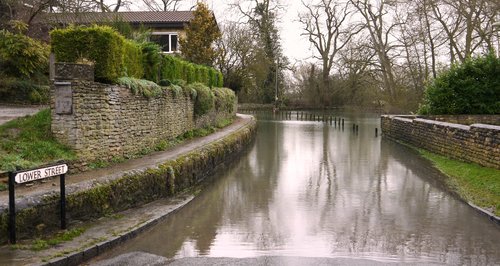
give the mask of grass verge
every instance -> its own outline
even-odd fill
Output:
[[[446,181],[448,185],[453,189],[464,199],[471,202],[476,205],[493,213],[497,216],[500,216],[500,170],[492,168],[483,167],[479,165],[471,163],[467,163],[455,160],[439,155],[430,152],[422,149],[417,149],[422,156],[432,162],[436,168],[449,177]]]
[[[30,168],[60,160],[70,160],[75,158],[75,154],[71,149],[56,141],[51,132],[51,115],[49,109],[45,109],[36,114],[16,119],[8,122],[0,126],[0,171],[11,171],[17,168]]]
[[[86,231],[84,228],[76,228],[71,230],[59,232],[54,236],[48,239],[37,239],[33,240],[30,244],[21,244],[13,245],[12,248],[17,249],[26,249],[34,251],[38,251],[47,249],[53,246],[59,245],[64,242],[70,241],[79,236]]]

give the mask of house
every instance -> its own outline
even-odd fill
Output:
[[[178,51],[179,47],[179,36],[182,36],[185,28],[194,16],[193,11],[133,11],[131,12],[94,12],[72,13],[52,13],[47,16],[45,22],[56,27],[67,26],[72,24],[77,25],[85,25],[107,23],[115,21],[119,21],[128,23],[135,28],[144,27],[151,30],[151,41],[159,44],[162,48],[163,52],[168,53],[174,53]]]

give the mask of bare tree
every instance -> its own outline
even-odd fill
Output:
[[[374,7],[369,0],[350,0],[362,16],[364,21],[363,24],[368,31],[370,36],[372,47],[377,55],[385,92],[387,90],[388,99],[391,104],[395,104],[397,96],[397,87],[395,77],[393,71],[393,59],[390,53],[397,45],[392,42],[391,33],[398,24],[396,23],[391,23],[387,25],[388,20],[383,17],[389,14],[387,1],[379,1]]]
[[[321,0],[316,3],[309,3],[301,2],[308,12],[299,15],[299,20],[303,25],[303,29],[304,33],[302,35],[307,36],[310,42],[315,48],[319,55],[314,57],[322,62],[322,85],[320,99],[326,100],[325,91],[331,89],[330,82],[330,73],[336,57],[337,53],[347,45],[353,36],[361,31],[362,27],[348,27],[348,19],[352,11],[349,8],[349,3],[344,4],[340,4],[334,0]]]
[[[457,61],[462,62],[480,50],[484,51],[493,48],[492,38],[493,40],[492,24],[498,11],[495,11],[498,4],[491,0],[435,0],[430,2],[430,6],[433,14],[433,18],[437,21],[445,34],[446,34],[449,51],[450,60],[452,63]]]
[[[144,4],[148,7],[149,10],[154,11],[177,11],[180,6],[186,0],[162,0],[160,1],[156,0],[143,0]]]

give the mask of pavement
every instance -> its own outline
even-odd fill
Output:
[[[16,118],[34,114],[45,108],[47,108],[47,106],[28,106],[14,105],[10,105],[0,104],[0,125],[5,123]]]
[[[132,209],[95,220],[79,224],[70,224],[70,228],[85,227],[85,232],[74,239],[40,251],[36,251],[20,248],[33,242],[29,240],[18,241],[19,246],[15,247],[5,245],[0,247],[0,265],[38,265],[42,264],[63,265],[75,265],[94,257],[149,228],[153,225],[160,222],[193,199],[193,195],[187,192],[170,199],[163,199]],[[252,116],[238,114],[233,124],[217,131],[210,135],[185,142],[166,151],[154,153],[141,158],[129,160],[109,167],[67,176],[66,181],[66,188],[67,194],[76,192],[89,188],[92,184],[107,180],[119,178],[125,174],[156,167],[163,162],[174,159],[225,137],[255,122]],[[39,203],[45,195],[59,193],[59,188],[53,185],[59,181],[55,180],[50,182],[40,183],[29,187],[23,186],[16,187],[16,205],[19,209],[30,207]],[[0,194],[0,212],[6,211],[8,207],[8,192],[3,190]]]

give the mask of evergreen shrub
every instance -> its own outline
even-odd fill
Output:
[[[75,62],[80,59],[84,58],[95,62],[95,76],[98,81],[114,83],[123,73],[124,64],[123,63],[125,38],[109,26],[100,26],[94,25],[89,27],[81,26],[71,26],[67,28],[53,30],[50,34],[52,42],[52,50],[55,54],[58,61],[65,62]]]
[[[123,72],[124,70],[123,76],[133,77],[138,78],[142,78],[144,74],[144,70],[142,61],[143,57],[142,49],[141,45],[131,40],[125,40],[124,45],[124,50],[123,61],[124,67]]]
[[[27,78],[31,78],[33,74],[40,73],[46,73],[48,69],[48,57],[50,50],[48,46],[39,41],[22,34],[15,34],[5,30],[0,30],[0,72],[9,76]]]
[[[215,97],[215,109],[218,111],[224,111],[230,113],[234,111],[234,108],[236,100],[236,96],[234,91],[230,89],[226,88],[213,88],[213,90]]]
[[[161,48],[158,44],[149,42],[145,42],[141,44],[142,48],[143,58],[142,62],[144,70],[144,79],[151,80],[149,81],[157,82],[162,79],[165,79],[159,76],[161,68],[162,60],[161,52]]]
[[[500,114],[500,59],[491,54],[484,56],[467,60],[462,64],[454,65],[447,71],[443,72],[426,88],[424,102],[419,111],[422,114],[434,114],[438,115],[445,114]]]
[[[177,57],[169,55],[163,55],[161,71],[161,79],[167,79],[172,81],[180,79],[185,80],[188,84],[197,82],[202,83],[210,87],[220,87],[223,85],[218,81],[222,81],[222,73],[212,68],[201,65],[197,65],[181,59]]]
[[[148,80],[132,78],[128,77],[121,77],[117,79],[117,83],[125,86],[131,90],[133,94],[138,95],[136,94],[140,94],[148,98],[160,96],[163,92],[163,91],[162,87],[153,82]]]
[[[0,102],[18,103],[39,104],[50,104],[50,86],[39,85],[29,80],[20,80],[12,78],[4,78],[0,80]]]
[[[162,54],[160,46],[154,43],[148,42],[137,43],[126,39],[115,30],[108,26],[99,26],[95,25],[90,27],[74,26],[64,29],[59,29],[51,31],[52,49],[58,61],[69,62],[74,62],[84,58],[94,62],[95,66],[95,76],[97,81],[116,83],[119,77],[142,78],[155,82],[163,80],[168,80],[177,85],[184,85],[174,81],[182,79],[188,84],[195,83],[202,83],[209,87],[222,87],[222,73],[210,67],[191,63],[174,56]]]
[[[200,116],[205,114],[209,112],[210,110],[214,108],[214,95],[211,89],[205,85],[201,83],[193,83],[186,86],[188,89],[195,90],[196,92],[196,96],[194,106],[194,112],[196,116]]]

